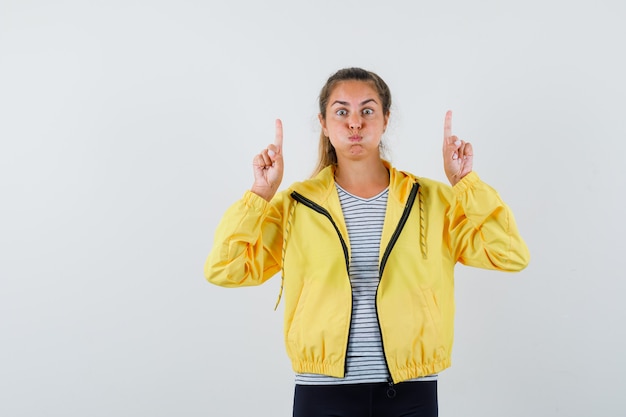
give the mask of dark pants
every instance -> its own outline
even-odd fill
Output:
[[[363,384],[329,385],[295,385],[293,417],[438,417],[437,381],[417,381],[394,384],[392,392],[388,383]]]

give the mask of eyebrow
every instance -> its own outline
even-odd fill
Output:
[[[332,106],[336,104],[338,104],[346,106],[349,104],[348,102],[339,100],[335,100],[331,105]],[[366,104],[370,102],[373,102],[378,104],[375,99],[371,98],[365,100],[360,103],[361,106]]]

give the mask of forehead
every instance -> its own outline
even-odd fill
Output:
[[[334,87],[329,97],[329,105],[332,105],[336,101],[361,103],[366,100],[375,99],[380,105],[380,99],[377,91],[372,82],[368,81],[355,80],[339,81]]]

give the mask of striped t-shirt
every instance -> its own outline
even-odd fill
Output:
[[[367,199],[355,196],[336,185],[350,241],[351,255],[349,273],[353,299],[352,313],[347,356],[345,378],[339,378],[315,374],[296,374],[296,384],[314,384],[318,385],[383,382],[389,381],[389,374],[383,352],[382,341],[377,317],[375,297],[379,281],[379,250],[386,209],[388,194],[388,188],[377,195]],[[434,379],[435,375],[427,378]]]

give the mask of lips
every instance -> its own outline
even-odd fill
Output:
[[[357,142],[363,139],[362,138],[362,137],[358,135],[354,135],[349,137],[349,140],[353,142]]]

